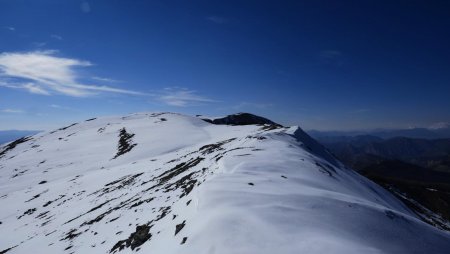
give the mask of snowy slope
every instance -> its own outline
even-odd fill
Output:
[[[39,134],[10,143],[0,149],[0,253],[130,253],[138,251],[142,253],[358,253],[450,253],[450,235],[423,222],[399,201],[383,189],[343,166],[298,127],[287,128],[271,125],[248,125],[242,126],[214,125],[198,118],[169,113],[142,113],[127,116],[92,119],[51,132]]]

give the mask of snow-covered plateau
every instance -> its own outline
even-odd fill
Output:
[[[52,131],[20,139],[0,147],[0,253],[145,253],[160,254],[183,253],[201,254],[348,253],[450,253],[450,234],[425,223],[412,211],[390,193],[342,164],[298,127],[285,127],[257,118],[237,123],[234,118],[208,120],[172,113],[139,113],[121,117],[108,117],[91,119]]]

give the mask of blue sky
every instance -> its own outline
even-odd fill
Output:
[[[0,0],[0,129],[50,129],[68,123],[96,116],[115,115],[146,111],[170,111],[217,116],[242,111],[260,114],[283,124],[301,126],[306,129],[339,130],[425,126],[450,120],[450,3],[445,1],[299,1],[76,1],[44,0],[40,1]]]

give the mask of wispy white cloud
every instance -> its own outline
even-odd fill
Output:
[[[7,27],[3,27],[6,29],[12,31],[14,31],[17,30],[13,27],[5,26]]]
[[[51,94],[39,86],[35,84],[31,83],[27,83],[22,85],[24,89],[25,89],[29,92],[35,94],[45,95],[49,95]]]
[[[48,106],[54,108],[55,108],[59,109],[63,107],[61,106],[56,104],[52,104]]]
[[[54,34],[50,35],[51,38],[58,40],[63,40],[62,36]]]
[[[91,11],[91,7],[89,3],[85,1],[81,3],[80,7],[81,11],[85,13],[89,13]]]
[[[24,113],[24,111],[19,109],[1,109],[0,112],[7,113]]]
[[[216,102],[215,100],[202,96],[198,95],[195,91],[183,88],[179,88],[175,87],[176,88],[166,88],[160,95],[156,95],[158,100],[168,105],[173,106],[181,107],[192,106],[200,105],[206,103]]]
[[[45,50],[47,51],[37,51],[21,53],[4,53],[0,54],[0,86],[12,88],[23,89],[36,94],[43,94],[47,95],[57,93],[69,96],[78,97],[82,97],[96,94],[100,92],[105,92],[135,95],[146,95],[143,93],[130,90],[100,85],[82,84],[78,80],[83,78],[75,69],[79,67],[88,67],[92,65],[90,62],[76,59],[60,57],[56,55],[57,51]]]
[[[99,77],[95,76],[91,78],[94,80],[99,81],[105,82],[112,83],[122,82],[121,81],[109,78]]]
[[[31,93],[45,95],[50,95],[50,93],[43,89],[39,86],[33,83],[20,83],[4,82],[0,80],[0,87],[3,87],[15,89],[20,89],[25,90]]]
[[[46,46],[48,44],[45,42],[33,42],[32,45],[37,48],[41,48]]]
[[[218,16],[209,16],[207,17],[206,18],[206,19],[217,24],[224,24],[229,23],[230,20],[224,17]]]
[[[74,111],[78,112],[80,110],[75,109],[75,108],[64,106],[57,104],[50,104],[49,107],[55,109],[59,110]]]

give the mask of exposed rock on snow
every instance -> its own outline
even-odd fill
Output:
[[[121,117],[94,118],[47,133],[42,133],[7,144],[0,148],[0,229],[3,234],[0,243],[0,253],[129,253],[133,252],[170,254],[175,253],[364,253],[447,253],[450,248],[450,234],[425,223],[389,192],[344,166],[298,127],[285,128],[269,120],[246,114],[238,114],[212,124],[198,118],[169,113],[142,113]]]
[[[123,128],[120,130],[119,137],[118,151],[116,155],[115,155],[113,159],[117,158],[117,157],[122,155],[130,151],[134,148],[137,144],[132,143],[132,138],[134,135],[135,134],[128,133],[125,128]]]
[[[29,137],[24,137],[22,138],[21,138],[9,143],[3,147],[1,148],[0,153],[0,158],[1,158],[9,151],[13,149],[19,144],[23,143],[29,140],[31,138]]]
[[[151,238],[151,233],[149,233],[150,229],[150,226],[146,225],[141,225],[136,227],[136,231],[129,236],[128,239],[117,242],[113,247],[110,252],[115,252],[115,250],[122,250],[126,247],[130,247],[132,251],[133,250],[143,244],[148,240]]]

